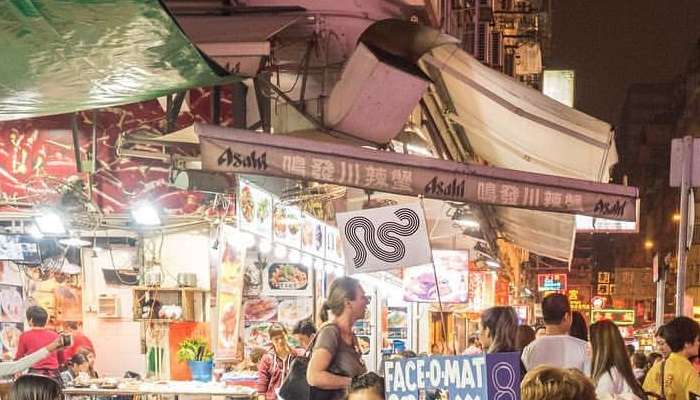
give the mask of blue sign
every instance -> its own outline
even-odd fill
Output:
[[[386,360],[384,366],[385,372],[386,400],[414,400],[425,399],[435,392],[441,393],[434,398],[445,400],[519,400],[521,375],[520,364],[520,353],[497,353],[493,354],[468,356],[441,356],[410,358],[395,360]]]

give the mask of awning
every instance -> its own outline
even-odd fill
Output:
[[[447,118],[463,127],[469,145],[476,155],[491,165],[520,170],[582,179],[599,182],[608,182],[610,168],[617,160],[613,131],[610,125],[564,105],[521,83],[499,72],[485,66],[455,45],[448,44],[433,49],[421,58],[421,66],[438,85],[436,92],[443,102],[452,105],[452,111],[447,114]],[[496,212],[502,234],[511,242],[538,254],[565,261],[570,259],[575,238],[575,219],[570,216],[498,207]]]
[[[426,105],[434,120],[461,127],[456,132],[476,156],[490,165],[511,169],[586,180],[596,182],[608,182],[608,170],[617,160],[611,125],[557,102],[505,75],[482,64],[460,48],[458,40],[426,27],[398,20],[385,20],[374,24],[364,32],[360,40],[408,62],[416,63],[434,84],[426,95]],[[574,217],[527,210],[498,207],[496,211],[497,227],[509,241],[541,255],[563,260],[570,258],[575,232]],[[440,123],[442,134],[449,146],[454,143],[445,123]],[[459,145],[453,145],[449,150],[456,156],[469,157]]]
[[[195,124],[195,131],[199,136],[203,170],[210,171],[275,176],[286,178],[315,181],[397,194],[444,200],[586,215],[622,220],[636,220],[637,188],[530,173],[499,168],[434,159],[338,144],[332,146],[312,140],[199,124]]]
[[[0,40],[2,44],[3,58],[0,64],[0,120],[18,119],[72,112],[139,102],[193,87],[210,86],[238,80],[207,61],[189,41],[161,4],[155,0],[134,0],[91,2],[72,0],[61,1],[35,0],[31,1],[8,1],[0,3]]]
[[[424,70],[436,82],[444,82],[443,86],[455,109],[447,117],[464,127],[470,145],[476,153],[489,164],[519,170],[603,182],[607,182],[610,167],[617,162],[617,155],[613,139],[615,134],[609,124],[562,104],[515,80],[482,64],[470,55],[454,45],[446,45],[434,49],[420,59]]]

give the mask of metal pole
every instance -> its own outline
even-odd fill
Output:
[[[676,316],[682,316],[684,312],[684,300],[686,280],[687,242],[688,210],[688,200],[690,188],[691,169],[693,152],[693,139],[690,135],[683,138],[683,148],[682,152],[683,156],[682,163],[680,191],[680,219],[677,250],[677,257],[678,261],[677,276],[676,311]]]
[[[656,316],[655,320],[656,324],[656,329],[660,328],[664,324],[665,304],[665,285],[666,283],[665,270],[659,270],[660,278],[657,282],[656,295]],[[663,268],[663,266],[660,267]]]

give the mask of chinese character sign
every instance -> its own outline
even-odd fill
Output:
[[[538,291],[543,292],[557,292],[562,293],[566,292],[567,286],[567,274],[537,274],[538,284]]]
[[[634,309],[601,309],[599,310],[593,310],[591,319],[593,323],[594,322],[605,319],[610,320],[619,326],[625,326],[634,325],[635,321],[635,314]]]
[[[492,167],[417,157],[344,145],[322,146],[313,141],[276,135],[256,134],[240,130],[227,130],[215,127],[196,125],[195,129],[199,135],[203,169],[209,171],[255,174],[314,181],[405,195],[419,195],[435,199],[496,205],[584,215],[615,220],[636,221],[637,200],[634,188],[541,175],[532,174]]]
[[[345,257],[346,274],[350,274],[384,270],[430,264],[432,259],[430,245],[427,233],[425,216],[420,204],[406,204],[394,206],[384,207],[337,214],[336,219],[343,245],[343,253]]]
[[[424,357],[385,361],[385,398],[389,400],[416,400],[434,396],[433,398],[447,398],[451,400],[485,400],[489,399],[518,400],[521,373],[519,353],[496,353],[483,355],[471,356]]]

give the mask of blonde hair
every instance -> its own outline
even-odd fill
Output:
[[[322,322],[325,322],[329,320],[329,311],[336,317],[341,315],[345,307],[345,301],[348,300],[350,301],[355,300],[358,288],[360,287],[359,281],[350,277],[340,277],[333,281],[328,292],[327,299],[323,304],[321,308],[319,317]]]
[[[528,372],[523,379],[521,383],[521,400],[596,400],[595,388],[590,380],[578,370],[572,369],[564,369],[546,366],[540,366]]]

